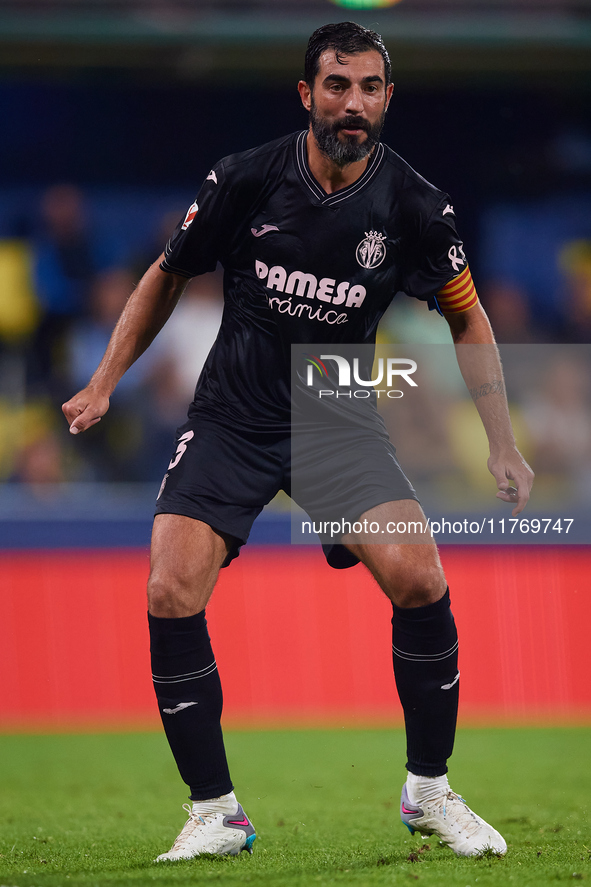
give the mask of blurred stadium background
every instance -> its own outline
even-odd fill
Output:
[[[431,181],[451,193],[478,290],[501,343],[546,347],[551,371],[534,392],[516,376],[510,393],[524,450],[536,469],[544,507],[550,515],[559,494],[584,522],[591,493],[591,0],[407,0],[371,10],[318,0],[3,0],[0,4],[0,575],[4,615],[0,623],[0,728],[157,725],[149,677],[144,595],[152,503],[204,357],[220,319],[220,278],[214,274],[192,284],[169,325],[116,391],[108,419],[82,437],[70,438],[59,405],[86,382],[103,352],[113,323],[138,277],[157,256],[215,160],[307,125],[295,88],[308,35],[323,22],[352,18],[383,33],[392,58],[396,88],[383,139]],[[376,723],[399,719],[389,659],[388,607],[359,567],[342,575],[327,568],[317,548],[289,547],[289,507],[278,499],[255,524],[253,543],[223,576],[210,609],[210,625],[225,686],[226,716],[229,723],[325,722]],[[463,641],[463,718],[587,722],[591,716],[591,682],[587,650],[591,538],[583,536],[577,545],[442,548]],[[458,426],[464,439],[473,426],[459,400],[449,407],[449,423],[415,433],[438,480],[456,487],[481,483],[483,461],[453,455]],[[438,319],[398,298],[382,325],[383,342],[441,342]],[[336,663],[333,650],[348,638],[347,655]]]

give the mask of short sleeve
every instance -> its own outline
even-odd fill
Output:
[[[222,264],[227,246],[228,234],[231,230],[230,219],[232,208],[232,187],[225,173],[223,160],[209,172],[196,198],[175,230],[165,248],[165,258],[160,266],[164,271],[171,272],[190,278],[214,270],[219,260]]]
[[[419,231],[414,244],[410,244],[403,265],[403,291],[411,297],[425,301],[433,298],[445,284],[457,276],[465,269],[467,262],[462,243],[456,230],[454,211],[448,196],[444,195],[424,224],[419,226]]]

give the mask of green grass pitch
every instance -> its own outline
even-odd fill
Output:
[[[258,835],[252,858],[245,853],[236,858],[203,858],[182,863],[152,864],[153,857],[169,847],[186,818],[181,808],[187,793],[171,760],[164,738],[158,733],[0,736],[0,887],[65,887],[103,885],[236,885],[246,883],[268,887],[301,887],[319,884],[366,885],[424,885],[428,887],[482,887],[507,884],[525,887],[591,880],[591,836],[588,817],[591,798],[591,728],[526,728],[522,729],[462,729],[459,733],[449,780],[474,809],[498,827],[509,842],[507,858],[459,859],[433,839],[412,838],[398,819],[399,792],[404,776],[404,740],[402,730],[357,730],[229,731],[227,745],[238,796],[256,826]]]

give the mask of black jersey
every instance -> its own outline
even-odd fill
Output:
[[[203,415],[248,431],[290,429],[290,345],[320,343],[373,344],[379,321],[397,291],[426,302],[464,269],[466,260],[456,231],[450,198],[424,179],[390,149],[379,143],[361,177],[349,187],[327,195],[314,178],[308,166],[305,131],[221,160],[210,172],[197,197],[167,245],[161,269],[188,277],[214,270],[219,261],[223,267],[225,307],[220,332],[200,376],[189,416]]]

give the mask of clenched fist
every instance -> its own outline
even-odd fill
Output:
[[[109,397],[98,392],[93,388],[89,386],[77,394],[67,402],[62,405],[62,410],[69,424],[70,433],[75,434],[86,430],[93,425],[98,423],[109,407]]]

